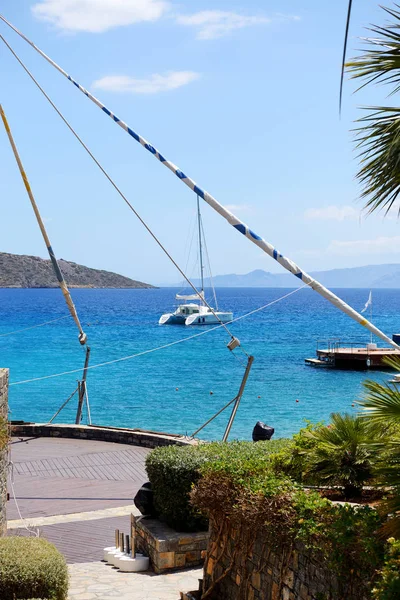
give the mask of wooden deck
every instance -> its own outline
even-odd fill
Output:
[[[9,482],[10,501],[7,506],[7,521],[20,519],[13,497],[13,487],[22,517],[28,519],[88,512],[127,506],[133,504],[133,498],[147,477],[144,467],[144,460],[149,450],[145,448],[97,441],[44,438],[13,438],[11,448],[13,485]],[[68,562],[88,562],[101,559],[103,547],[113,544],[115,527],[129,532],[129,516],[88,520],[78,517],[75,522],[51,524],[39,527],[41,535],[53,542],[67,557]],[[28,535],[26,529],[20,528],[17,534]]]

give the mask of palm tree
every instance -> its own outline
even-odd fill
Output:
[[[306,467],[306,475],[322,484],[338,485],[343,488],[345,498],[350,499],[361,495],[363,485],[372,479],[374,466],[378,456],[379,451],[378,447],[371,444],[372,429],[368,421],[360,417],[346,414],[333,413],[331,417],[331,424],[327,426],[322,426],[308,433],[309,437],[315,442],[305,455]]]
[[[364,382],[366,394],[360,403],[363,409],[362,415],[368,423],[384,424],[388,433],[385,443],[385,449],[377,466],[376,473],[379,477],[383,485],[391,488],[389,499],[381,506],[385,513],[391,516],[385,528],[386,533],[400,537],[400,388],[396,384],[392,387],[386,384],[381,384],[375,381],[369,380]],[[400,358],[388,358],[384,361],[395,370],[400,371]]]
[[[367,115],[360,119],[361,126],[356,130],[356,145],[360,152],[360,167],[357,176],[363,188],[362,197],[366,202],[365,206],[372,212],[378,209],[390,210],[400,193],[400,108],[393,106],[379,106],[366,108]],[[382,83],[389,86],[390,96],[400,90],[400,15],[399,6],[393,9],[382,7],[393,20],[385,27],[373,26],[370,30],[375,36],[364,38],[368,49],[361,55],[347,63],[347,67],[353,79],[359,79],[363,87],[372,83]],[[351,8],[350,1],[347,21],[344,52],[345,57],[348,30]]]

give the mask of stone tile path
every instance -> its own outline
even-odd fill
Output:
[[[70,588],[68,600],[126,600],[179,600],[179,592],[198,589],[198,580],[202,575],[202,569],[185,570],[180,572],[162,575],[156,575],[152,572],[146,573],[122,573],[102,562],[69,565],[70,577]]]

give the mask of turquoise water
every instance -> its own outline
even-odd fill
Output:
[[[314,421],[327,419],[332,411],[352,411],[351,403],[360,396],[366,373],[315,369],[305,366],[304,359],[315,355],[317,338],[339,337],[345,340],[369,341],[369,333],[310,290],[305,289],[255,315],[231,325],[231,330],[241,341],[243,348],[256,358],[231,436],[249,440],[256,420],[261,420],[276,428],[275,437],[289,436],[300,428],[305,418]],[[238,361],[226,347],[228,336],[222,329],[158,352],[90,371],[87,379],[93,423],[141,428],[178,433],[191,433],[237,393],[244,370],[245,355],[238,353]],[[173,308],[175,289],[153,290],[73,290],[72,294],[89,339],[92,365],[150,349],[201,332],[206,329],[157,325],[159,316]],[[83,367],[84,353],[77,340],[77,332],[72,320],[68,318],[47,326],[0,338],[0,366],[9,367],[11,383]],[[0,334],[31,326],[67,314],[60,290],[4,290],[0,291]],[[75,388],[79,373],[10,387],[11,418],[44,422],[48,420]],[[232,309],[236,317],[282,296],[290,290],[278,289],[219,289],[218,296],[221,309]],[[373,292],[374,323],[390,336],[399,330],[400,294],[398,290],[378,290]],[[335,290],[345,300],[358,310],[364,306],[370,290],[347,290]],[[224,413],[202,432],[205,439],[216,439],[222,436],[228,415]],[[70,403],[57,419],[58,422],[73,422],[77,403]],[[375,372],[370,377],[383,380],[388,378],[387,373]]]

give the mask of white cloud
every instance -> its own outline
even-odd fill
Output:
[[[171,4],[165,0],[41,0],[32,7],[34,17],[49,22],[62,30],[70,32],[81,31],[100,33],[115,27],[124,26],[145,21],[154,21],[162,17]]]
[[[344,241],[333,240],[329,245],[327,249],[327,253],[336,255],[353,256],[392,254],[400,254],[400,236],[386,237],[381,236],[374,239],[366,240]]]
[[[191,15],[182,15],[177,17],[177,23],[182,25],[196,27],[198,28],[197,38],[204,40],[216,39],[225,36],[234,30],[256,25],[267,24],[271,22],[271,18],[263,16],[247,16],[232,12],[216,10],[209,10],[195,13]]]
[[[106,91],[135,94],[153,94],[166,91],[173,90],[188,84],[198,79],[200,74],[190,71],[172,71],[164,75],[154,74],[147,78],[143,79],[137,79],[132,77],[120,75],[114,75],[106,76],[94,82],[91,87]]]
[[[339,206],[331,205],[326,207],[320,208],[315,208],[309,209],[305,211],[304,216],[306,220],[323,220],[336,221],[355,220],[359,220],[361,214],[351,206],[348,205],[344,206]]]

